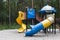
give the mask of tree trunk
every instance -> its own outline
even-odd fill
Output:
[[[11,15],[11,11],[10,4],[10,0],[8,0],[8,7],[9,11],[8,9],[9,17],[9,25],[11,25],[11,17],[10,19]]]

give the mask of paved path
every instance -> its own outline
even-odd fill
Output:
[[[22,33],[18,33],[16,29],[11,29],[9,30],[1,30],[0,33],[0,40],[60,40],[60,32],[56,32],[58,33],[56,35],[52,34],[51,34],[47,33],[49,34],[39,33],[34,36],[30,37],[25,37],[24,35],[26,34]]]

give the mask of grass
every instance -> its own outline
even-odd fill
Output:
[[[21,26],[16,23],[11,24],[11,25],[4,23],[5,24],[0,24],[0,30],[11,29],[16,29],[21,28],[19,27]],[[30,24],[28,24],[27,26],[28,30],[30,28]],[[51,28],[50,26],[49,28]]]
[[[19,25],[15,23],[11,24],[11,25],[4,23],[5,24],[0,24],[0,30],[11,29],[16,29],[20,28],[20,25]],[[30,28],[30,24],[28,24],[27,26],[28,30]]]
[[[9,29],[18,29],[20,26],[17,24],[15,23],[10,25],[8,24],[0,24],[0,30]]]

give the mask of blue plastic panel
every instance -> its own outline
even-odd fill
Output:
[[[30,18],[35,18],[35,9],[31,8],[27,8],[27,16],[28,20]]]

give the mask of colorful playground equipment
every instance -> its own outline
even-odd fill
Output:
[[[16,20],[17,22],[20,26],[20,29],[19,27],[18,32],[24,32],[26,29],[26,24],[24,24],[22,20],[24,20],[25,19],[24,12],[20,11],[18,12],[19,14],[17,15],[19,15]]]
[[[53,17],[50,17],[45,20],[33,26],[33,28],[25,33],[26,35],[24,36],[32,36],[41,30],[42,30],[48,27],[53,23],[54,19]]]
[[[46,34],[49,30],[51,33],[57,34],[56,33],[56,21],[55,20],[56,16],[54,15],[56,15],[56,11],[54,7],[47,5],[43,7],[42,8],[40,11],[40,12],[43,16],[44,20],[45,19],[49,17],[53,17],[54,19],[54,23],[48,28],[47,28],[44,30]]]
[[[29,19],[33,18],[31,19],[35,18],[35,9],[30,8],[32,9],[28,8],[27,10],[27,14],[21,11],[17,12],[19,13],[17,19],[16,20],[19,25],[20,25],[20,29],[19,27],[18,32],[24,32],[26,29],[26,24],[23,23],[23,20]],[[39,21],[43,20],[37,15],[36,14],[36,19]],[[27,17],[26,18],[26,16],[27,16]]]
[[[41,14],[45,16],[41,16],[44,18],[39,17],[37,14],[35,9],[33,8],[27,8],[26,13],[25,13],[21,11],[19,11],[19,15],[16,20],[17,22],[20,26],[20,29],[19,27],[18,32],[24,32],[26,29],[25,36],[31,36],[35,34],[41,30],[43,30],[50,27],[52,25],[54,25],[55,29],[55,33],[56,33],[55,20],[55,16],[56,10],[52,7],[48,5],[47,5],[43,7],[40,11]],[[34,21],[35,19],[36,21],[35,22],[38,21],[40,22],[36,24],[31,24],[31,26],[30,24],[31,30],[29,30],[28,32],[27,27],[29,23],[28,19],[29,21],[31,18],[32,21],[30,22],[34,23]],[[23,23],[23,20],[26,20],[26,24]],[[45,20],[42,20],[43,19]]]
[[[44,6],[40,11],[44,16],[43,17],[44,19],[45,20],[35,25],[33,25],[29,26],[33,28],[32,29],[26,32],[25,31],[25,36],[32,36],[41,30],[47,29],[48,28],[52,26],[50,25],[54,25],[51,27],[55,27],[54,33],[55,32],[56,34],[56,30],[55,21],[55,16],[56,10],[52,7],[48,5]],[[47,18],[47,19],[46,20],[46,18]]]

